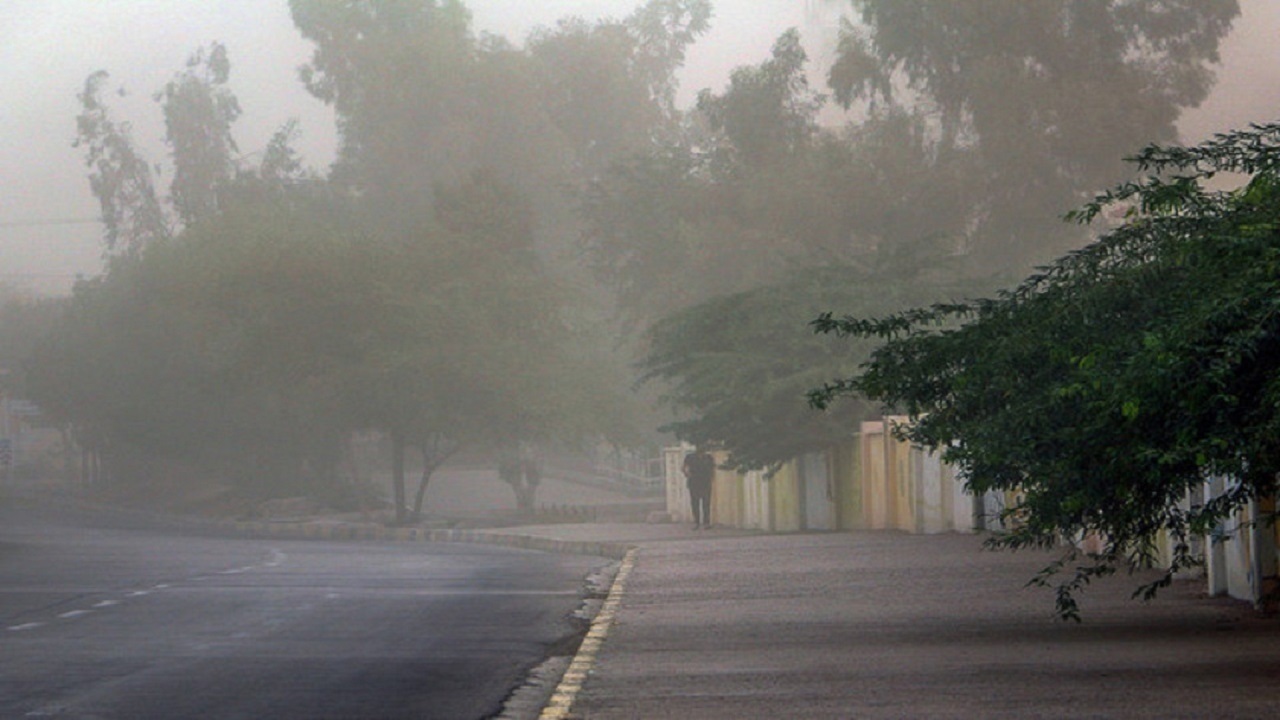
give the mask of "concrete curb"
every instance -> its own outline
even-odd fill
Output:
[[[596,657],[613,623],[621,603],[626,581],[632,571],[639,548],[631,547],[622,560],[604,604],[592,621],[589,631],[553,693],[542,710],[539,720],[572,720],[572,706],[592,670]]]
[[[412,527],[394,528],[370,523],[320,522],[303,519],[275,521],[212,519],[178,515],[159,515],[115,506],[62,498],[49,498],[30,495],[19,495],[29,502],[69,506],[79,510],[137,517],[146,523],[179,530],[198,531],[252,538],[398,542],[442,542],[484,544],[564,554],[599,556],[621,561],[634,544],[621,542],[566,540],[492,530]]]
[[[441,542],[491,545],[555,553],[599,556],[621,561],[634,545],[618,542],[566,540],[528,535],[485,530],[426,528],[393,528],[371,525],[229,521],[220,521],[204,524],[205,528],[255,538],[333,540],[397,542]]]

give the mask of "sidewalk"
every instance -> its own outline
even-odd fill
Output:
[[[723,529],[697,533],[682,525],[601,525],[507,527],[503,532],[568,541],[629,543],[638,546],[599,644],[584,661],[590,669],[566,712],[550,708],[542,716],[589,719],[921,718],[1273,718],[1280,709],[1280,621],[1263,619],[1235,601],[1204,598],[1201,582],[1178,582],[1149,605],[1127,599],[1140,578],[1123,576],[1089,587],[1082,596],[1083,625],[1053,620],[1051,593],[1023,586],[1048,555],[982,552],[979,537],[962,535],[913,536],[889,532],[763,535]]]

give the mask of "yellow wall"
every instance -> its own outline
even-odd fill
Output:
[[[794,461],[789,461],[770,479],[772,515],[771,529],[775,531],[800,531],[800,487],[796,464]]]
[[[864,527],[862,489],[859,481],[860,440],[856,437],[847,443],[833,449],[831,453],[832,476],[836,490],[837,515],[836,526],[840,529],[852,529]]]
[[[727,453],[720,451],[712,453],[717,465],[712,487],[711,510],[711,521],[713,525],[739,527],[744,525],[741,478],[736,472],[722,469],[718,466],[727,461]]]
[[[914,478],[910,458],[910,443],[896,439],[891,430],[896,423],[906,423],[906,417],[886,418],[885,445],[885,454],[888,485],[890,492],[890,507],[891,527],[912,532],[916,531],[916,500],[914,490]]]
[[[884,432],[884,422],[863,422],[861,426],[860,436],[862,480],[863,510],[865,527],[872,529],[884,529],[890,527],[889,498],[887,491]]]

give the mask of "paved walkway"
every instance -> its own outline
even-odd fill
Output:
[[[1204,598],[1200,582],[1178,583],[1149,605],[1127,599],[1140,578],[1120,576],[1089,588],[1082,597],[1083,625],[1053,620],[1050,592],[1023,587],[1047,555],[982,552],[980,538],[965,535],[913,536],[889,532],[763,535],[724,530],[697,533],[681,525],[542,525],[504,530],[529,536],[584,541],[621,541],[638,545],[598,646],[582,659],[590,670],[567,710],[552,708],[542,716],[589,719],[922,718],[1275,718],[1280,712],[1280,621],[1259,618],[1239,602]]]

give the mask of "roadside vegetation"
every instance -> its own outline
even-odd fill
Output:
[[[844,437],[886,403],[917,418],[910,439],[946,451],[976,490],[1023,488],[1014,531],[996,544],[1018,548],[1088,531],[1104,535],[1108,549],[1077,568],[1070,556],[1059,609],[1071,613],[1071,590],[1142,552],[1144,540],[1162,529],[1185,541],[1234,509],[1275,489],[1271,291],[1276,128],[1268,125],[1189,150],[1176,148],[1178,115],[1209,95],[1220,44],[1240,10],[1235,0],[1172,3],[853,0],[827,67],[814,66],[798,29],[781,32],[767,58],[735,69],[725,87],[701,89],[691,108],[677,105],[677,71],[715,19],[710,0],[648,0],[623,19],[567,19],[515,41],[476,32],[458,0],[371,2],[290,1],[295,26],[315,47],[299,81],[336,112],[341,143],[333,166],[314,170],[292,148],[300,127],[288,122],[265,148],[242,154],[232,132],[243,111],[231,90],[233,50],[211,42],[155,94],[170,148],[163,175],[135,146],[128,122],[112,115],[108,73],[90,75],[79,97],[78,138],[104,221],[105,273],[82,281],[56,314],[46,305],[5,382],[33,398],[82,453],[97,482],[144,483],[160,474],[225,484],[250,497],[352,494],[352,438],[371,433],[384,439],[400,523],[419,518],[432,472],[456,453],[479,450],[508,465],[532,445],[651,447],[672,439],[719,442],[735,468],[769,468]],[[1187,490],[1210,474],[1236,477],[1238,488],[1210,507],[1178,507]],[[1215,192],[1204,185],[1226,171],[1248,175],[1245,189]],[[417,487],[406,478],[406,454],[418,453]]]

